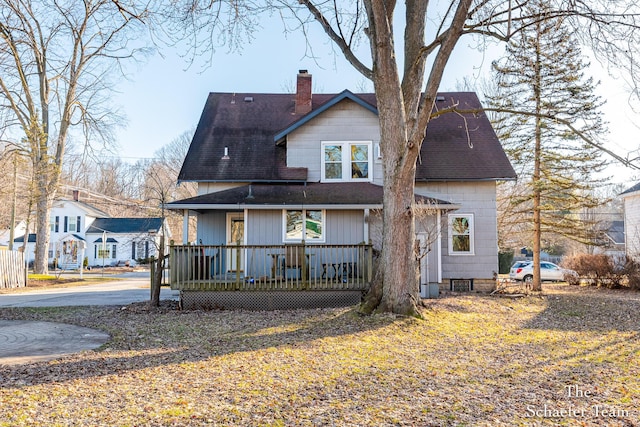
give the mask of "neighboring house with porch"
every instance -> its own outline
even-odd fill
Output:
[[[161,234],[162,218],[112,218],[105,212],[91,205],[78,200],[78,193],[74,192],[74,200],[55,200],[50,213],[50,239],[48,257],[50,265],[56,264],[63,269],[77,269],[81,267],[85,258],[89,266],[105,266],[135,264],[137,260],[156,256]],[[28,263],[34,262],[36,234],[30,233],[25,256]],[[15,247],[22,247],[24,240],[24,236],[14,239]]]
[[[171,286],[180,289],[184,305],[230,306],[237,305],[249,308],[276,308],[285,291],[294,306],[331,304],[339,299],[335,294],[349,295],[339,303],[356,303],[371,281],[373,254],[380,248],[382,224],[383,176],[378,115],[375,94],[356,94],[346,90],[337,94],[311,94],[311,75],[303,70],[297,76],[297,94],[210,93],[177,181],[198,183],[198,196],[169,203],[167,208],[184,211],[184,236],[188,235],[189,216],[197,215],[197,245],[174,246],[171,253]],[[515,179],[516,175],[484,113],[470,114],[445,114],[430,122],[417,166],[415,195],[420,208],[416,239],[421,243],[421,282],[449,290],[490,290],[495,286],[494,273],[498,271],[496,181]],[[482,109],[474,92],[439,93],[435,108],[446,108],[456,102],[461,110]],[[235,290],[252,290],[253,303],[239,297]]]

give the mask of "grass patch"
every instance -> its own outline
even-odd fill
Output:
[[[87,276],[86,279],[57,277],[50,275],[35,275],[29,274],[26,287],[14,288],[0,288],[0,294],[8,294],[26,292],[36,289],[61,288],[92,285],[95,284],[118,281],[123,280],[124,279],[109,277],[110,276],[103,277]]]
[[[143,310],[100,307],[69,307],[62,309],[0,309],[0,318],[60,321],[106,330],[113,339],[99,351],[83,353],[50,362],[1,368],[0,425],[140,425],[365,426],[421,426],[638,425],[640,402],[640,294],[597,289],[587,294],[571,286],[548,286],[544,295],[513,300],[479,295],[454,296],[428,301],[423,320],[385,315],[358,317],[352,309],[305,310],[276,312]],[[581,396],[568,395],[570,385],[584,392]],[[565,409],[565,416],[545,416],[545,408],[558,414]],[[602,418],[602,408],[617,416]]]

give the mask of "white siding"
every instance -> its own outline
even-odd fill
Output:
[[[624,196],[624,219],[625,235],[626,255],[637,259],[640,255],[640,193],[633,193]]]
[[[122,265],[126,262],[132,260],[132,244],[136,244],[136,249],[135,260],[145,258],[146,255],[150,256],[157,256],[160,240],[159,236],[149,236],[148,233],[107,233],[107,246],[110,256],[104,259],[104,265],[109,266],[118,264]],[[103,266],[103,259],[97,255],[102,247],[102,243],[95,241],[102,239],[102,234],[95,233],[87,234],[87,246],[85,256],[87,257],[89,266]],[[115,257],[112,257],[114,244],[116,247]],[[117,240],[117,243],[112,242],[108,242],[109,239]],[[146,249],[148,246],[148,255]]]
[[[287,167],[308,167],[308,182],[319,182],[321,178],[321,162],[322,156],[321,141],[372,141],[372,147],[370,155],[374,157],[373,168],[373,175],[374,183],[382,186],[382,166],[380,161],[375,158],[376,146],[380,140],[379,123],[376,115],[350,100],[344,100],[335,106],[316,117],[300,128],[290,133],[287,137]]]

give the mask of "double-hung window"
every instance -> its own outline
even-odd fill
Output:
[[[449,216],[448,224],[449,244],[449,255],[474,255],[474,218],[472,214],[453,214]]]
[[[321,181],[326,182],[349,181],[372,181],[372,159],[373,157],[371,141],[336,141],[328,142],[326,141],[322,143],[322,162]]]
[[[325,238],[324,232],[325,210],[311,210],[304,209],[300,210],[284,210],[284,227],[285,231],[284,242],[300,242],[303,240],[309,242],[324,242]]]

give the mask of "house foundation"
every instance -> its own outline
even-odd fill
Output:
[[[255,291],[251,292],[241,291],[183,291],[180,294],[181,307],[188,310],[205,309],[240,309],[258,311],[341,307],[357,305],[361,302],[363,291],[357,290],[342,290],[338,291],[330,290],[324,291],[320,290],[308,291]]]

